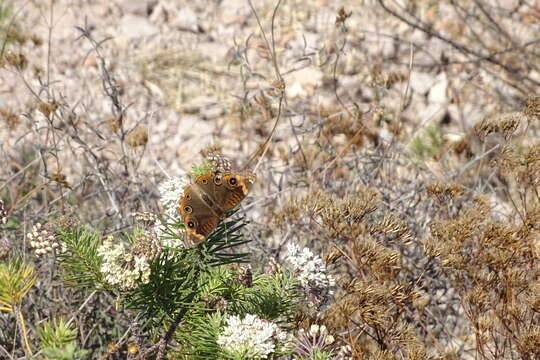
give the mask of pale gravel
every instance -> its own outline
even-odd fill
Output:
[[[264,136],[253,136],[251,128],[260,127],[266,135],[273,123],[259,119],[248,125],[226,115],[245,98],[252,100],[258,91],[268,88],[275,77],[272,63],[265,58],[258,26],[246,0],[210,1],[191,3],[169,0],[158,0],[150,17],[145,14],[145,1],[102,1],[57,0],[51,13],[49,1],[17,2],[19,23],[30,33],[39,36],[45,43],[40,47],[27,42],[20,50],[29,57],[31,65],[43,70],[42,78],[46,77],[49,65],[50,91],[77,113],[82,126],[82,137],[95,144],[110,161],[118,160],[121,153],[118,142],[106,129],[105,120],[111,113],[109,100],[103,95],[100,72],[88,41],[80,38],[75,26],[83,26],[86,19],[96,39],[111,38],[101,50],[116,78],[125,85],[124,104],[128,105],[126,128],[142,124],[149,128],[150,137],[140,171],[174,176],[201,159],[197,153],[207,145],[219,142],[238,165],[242,166],[264,140]],[[280,68],[287,83],[286,117],[294,110],[293,123],[302,125],[304,111],[337,104],[331,84],[333,67],[329,65],[324,66],[326,50],[339,45],[342,38],[334,26],[335,14],[343,3],[354,15],[348,20],[347,47],[339,66],[339,92],[346,103],[359,102],[365,110],[371,106],[375,97],[381,97],[380,105],[389,109],[398,108],[405,84],[401,82],[377,95],[368,85],[372,62],[382,56],[391,56],[395,50],[391,35],[397,34],[405,36],[407,29],[374,6],[374,0],[352,6],[346,1],[294,0],[283,3],[277,18],[276,46]],[[465,74],[453,74],[451,79],[416,68],[411,75],[412,104],[403,114],[412,135],[422,127],[439,120],[446,110],[455,118],[454,128],[461,132],[498,107],[489,97],[497,89],[513,96],[513,91],[480,75],[472,83]],[[47,135],[44,117],[35,110],[30,117],[21,116],[23,123],[16,131],[0,130],[0,157],[16,151],[24,144],[43,144]],[[37,101],[24,85],[19,74],[3,70],[0,79],[0,106],[21,114]],[[78,182],[83,171],[77,157],[83,151],[71,141],[71,150],[60,153],[61,170],[73,184]],[[436,58],[445,47],[439,42],[416,32],[409,37],[433,50],[431,55]],[[287,121],[282,121],[275,136],[290,148],[298,146]],[[275,1],[254,1],[268,36],[270,16]],[[152,65],[145,76],[141,70],[154,59],[161,59],[166,55],[180,66]],[[33,90],[47,98],[29,68],[22,74]],[[522,26],[514,30],[526,38],[531,36],[531,27]],[[451,104],[450,98],[459,88],[462,102]],[[403,58],[397,72],[407,73],[408,58]],[[242,62],[235,50],[244,50],[245,45],[248,62]],[[445,19],[435,19],[435,28],[447,29]],[[274,169],[287,167],[287,163],[276,159],[271,165]],[[50,63],[47,54],[51,15],[52,19]],[[105,138],[99,141],[90,128],[96,128]],[[418,53],[414,60],[422,61],[426,55]],[[382,123],[380,133],[389,133]],[[309,142],[311,134],[306,132],[305,142]]]

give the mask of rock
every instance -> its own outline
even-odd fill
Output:
[[[214,104],[213,106],[210,106],[202,108],[200,112],[202,118],[206,120],[214,119],[219,117],[223,115],[225,111],[224,110],[222,105],[218,104]]]
[[[436,77],[435,82],[429,91],[428,98],[428,104],[447,104],[449,101],[447,94],[448,80],[445,73],[441,73]]]
[[[201,95],[194,98],[179,107],[178,110],[186,114],[191,114],[193,115],[198,114],[200,119],[204,120],[208,120],[216,118],[224,114],[224,110],[223,105],[219,102],[217,98],[210,96],[205,95]]]
[[[297,97],[304,97],[308,94],[307,93],[301,84],[297,81],[295,81],[292,85],[287,87],[287,96],[292,98]]]
[[[159,33],[159,28],[151,23],[149,20],[144,17],[130,14],[125,14],[120,21],[119,28],[120,32],[128,39],[133,39],[141,37],[146,37],[154,35]]]
[[[417,112],[419,118],[425,121],[429,121],[429,123],[437,124],[441,122],[446,115],[448,108],[447,104],[439,103],[429,103],[428,105]]]
[[[145,17],[152,13],[153,9],[157,5],[158,1],[156,0],[138,0],[136,1],[131,1],[123,2],[122,7],[125,14],[132,14],[141,16]]]
[[[215,106],[219,103],[216,98],[211,97],[204,95],[194,97],[180,106],[178,110],[186,114],[197,114],[202,113],[203,109],[207,109]]]
[[[180,135],[182,139],[182,145],[185,145],[185,151],[182,153],[188,153],[193,152],[193,149],[201,149],[205,145],[201,146],[201,139],[208,138],[215,129],[215,123],[207,121],[202,121],[199,116],[196,115],[182,114],[178,123],[178,127],[177,131]]]
[[[292,98],[295,97],[300,96],[300,97],[313,94],[314,89],[321,84],[322,76],[322,72],[318,68],[312,67],[307,67],[289,75],[285,80],[287,85],[286,89],[287,95]]]
[[[417,94],[425,95],[429,92],[435,81],[435,77],[431,74],[420,72],[412,72],[410,79],[410,86]]]
[[[97,60],[95,56],[96,55],[90,54],[84,58],[83,66],[88,67],[92,67],[97,68]]]
[[[236,23],[239,19],[243,19],[251,13],[249,6],[246,6],[246,2],[243,0],[229,0],[225,2],[222,2],[221,8],[222,14],[221,12],[221,17],[225,23],[231,24]]]
[[[194,11],[194,10],[184,5],[178,13],[177,12],[176,18],[173,23],[174,26],[182,30],[187,30],[198,33],[200,28],[199,26],[197,14]]]
[[[197,44],[197,51],[206,58],[213,61],[217,63],[221,62],[226,64],[231,58],[227,56],[231,48],[224,43],[211,42],[209,41],[205,41]]]

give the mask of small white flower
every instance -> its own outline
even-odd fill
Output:
[[[251,359],[265,359],[276,350],[276,343],[286,338],[286,334],[280,330],[279,326],[272,322],[259,318],[254,315],[248,314],[242,319],[238,316],[229,316],[227,319],[227,325],[222,333],[219,337],[217,343],[227,352],[234,356],[250,358]]]
[[[331,288],[335,285],[335,281],[331,275],[329,275],[324,262],[319,256],[315,255],[307,248],[300,249],[296,244],[288,244],[287,247],[288,252],[286,260],[292,267],[295,275],[300,283],[305,293],[315,301],[310,301],[311,305],[320,305],[325,303],[333,292]]]
[[[159,185],[159,191],[161,196],[160,200],[162,205],[164,208],[164,213],[173,219],[179,221],[180,219],[177,210],[179,204],[179,200],[183,194],[185,186],[189,184],[189,178],[186,173],[185,175],[170,178]]]
[[[29,241],[30,246],[34,249],[34,253],[39,256],[52,252],[58,245],[57,241],[56,234],[52,227],[48,226],[44,228],[41,223],[36,223],[32,228],[30,232],[27,233],[27,237]]]
[[[132,289],[136,287],[138,281],[148,284],[150,272],[150,267],[145,257],[133,256],[130,251],[132,250],[123,243],[119,243],[113,244],[113,237],[108,237],[98,249],[98,254],[103,258],[103,262],[101,266],[100,270],[104,275],[106,282],[113,286],[126,290]]]
[[[332,335],[328,335],[325,340],[325,344],[328,345],[332,344],[335,340],[333,336]]]
[[[312,336],[316,336],[318,334],[319,330],[319,325],[315,324],[310,327],[309,335],[310,334]],[[323,332],[322,330],[321,328],[321,332]]]
[[[164,209],[164,214],[168,217],[177,222],[183,221],[177,211],[180,199],[183,195],[185,186],[189,184],[189,178],[187,174],[182,174],[182,176],[172,177],[160,184],[159,189],[161,196],[160,201]],[[167,235],[165,227],[160,222],[156,222],[154,229],[155,234],[161,239],[167,237],[166,239],[162,240],[162,245],[175,248],[184,246],[182,239],[171,238]]]

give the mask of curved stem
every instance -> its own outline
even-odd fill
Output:
[[[23,315],[20,311],[18,307],[14,307],[14,309],[13,310],[16,316],[18,326],[20,335],[23,341],[25,346],[24,351],[25,349],[25,354],[27,357],[33,355],[28,341],[26,328]]]

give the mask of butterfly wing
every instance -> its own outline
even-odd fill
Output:
[[[220,201],[223,192],[227,191],[222,185],[221,178],[223,177],[218,173],[210,173],[198,177],[195,181],[194,188],[199,194],[199,195],[210,207],[221,220],[224,217],[225,213],[222,209]]]
[[[235,173],[227,173],[223,175],[222,182],[227,191],[221,193],[220,199],[217,199],[224,212],[226,212],[236,207],[248,194],[255,180],[255,176],[251,174],[243,175]]]
[[[207,203],[201,193],[192,186],[186,186],[184,193],[180,201],[178,211],[186,228],[186,237],[185,242],[187,247],[193,247],[206,239],[215,229],[221,219],[212,209],[210,204]]]
[[[186,227],[186,246],[192,247],[203,241],[212,233],[228,211],[237,206],[246,196],[255,180],[255,176],[251,174],[246,175],[242,175],[234,173],[224,173],[214,172],[200,176],[195,180],[194,184],[186,187],[180,202],[178,211]]]

